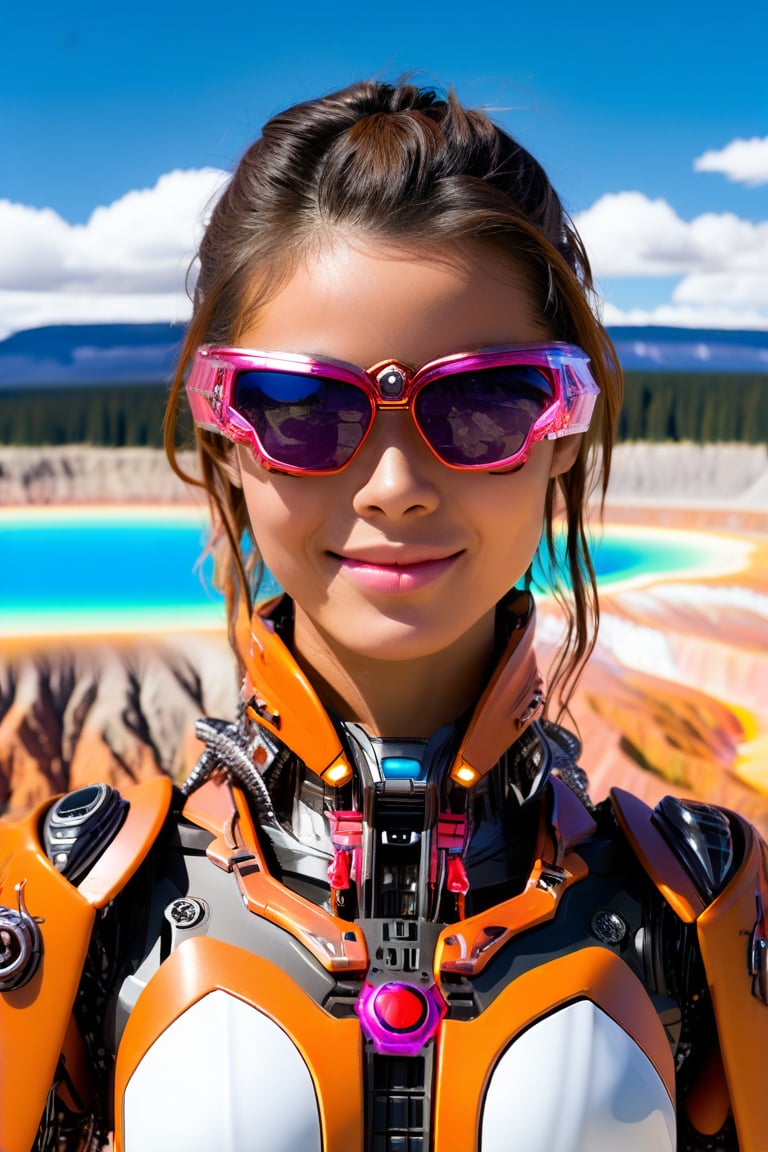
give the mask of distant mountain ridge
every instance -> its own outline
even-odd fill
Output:
[[[607,328],[624,370],[768,373],[768,331],[697,329],[651,326],[643,327],[616,326]]]
[[[159,384],[170,380],[186,329],[180,324],[133,324],[59,325],[20,331],[0,342],[0,389],[36,386],[133,383]],[[637,327],[624,326],[608,328],[625,370],[660,371],[768,373],[768,331],[745,331],[675,328],[657,326]]]
[[[154,384],[167,382],[171,376],[184,339],[185,327],[181,325],[144,323],[127,324],[59,325],[20,331],[0,342],[0,388],[55,385]]]

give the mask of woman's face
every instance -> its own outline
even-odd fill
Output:
[[[422,441],[407,412],[378,412],[370,435],[357,456],[340,474],[317,477],[281,475],[258,467],[247,448],[237,448],[243,487],[254,535],[266,565],[296,603],[295,647],[311,664],[321,649],[344,667],[368,659],[393,662],[469,652],[491,654],[495,604],[526,572],[539,542],[548,478],[571,465],[580,437],[536,444],[526,465],[513,474],[463,473],[441,465]],[[514,268],[480,247],[407,251],[371,241],[353,244],[341,241],[300,265],[281,291],[260,309],[257,320],[238,335],[239,346],[326,356],[367,368],[390,357],[415,368],[440,357],[485,346],[547,340],[548,332],[532,313],[521,276]]]

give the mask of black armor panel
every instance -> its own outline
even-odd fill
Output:
[[[73,884],[78,884],[118,832],[128,811],[128,804],[116,790],[105,784],[99,783],[81,788],[57,800],[47,813],[43,829],[43,841],[46,852],[57,870]]]
[[[709,904],[724,887],[734,870],[734,846],[730,823],[724,811],[709,805],[668,796],[662,799],[654,810],[653,821],[685,867],[704,900]]]

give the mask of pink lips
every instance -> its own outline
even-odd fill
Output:
[[[402,564],[369,563],[358,559],[339,556],[340,568],[359,586],[370,590],[385,593],[402,593],[416,591],[428,585],[449,569],[459,557],[460,552],[444,557]]]

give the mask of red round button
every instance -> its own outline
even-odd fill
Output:
[[[374,999],[373,1006],[376,1016],[382,1025],[391,1031],[404,1032],[415,1030],[424,1022],[428,1009],[427,1001],[419,990],[407,984],[392,983],[383,986],[377,993]]]

